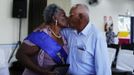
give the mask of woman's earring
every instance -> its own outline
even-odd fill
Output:
[[[55,20],[55,24],[57,27],[57,20]]]

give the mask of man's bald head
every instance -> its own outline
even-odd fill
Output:
[[[76,5],[72,7],[70,13],[74,11],[76,11],[78,13],[89,15],[89,10],[87,6],[83,4],[76,4]]]
[[[69,19],[70,27],[77,29],[79,31],[83,30],[88,23],[89,21],[89,10],[87,6],[83,4],[76,4],[76,5],[72,7],[70,11],[70,15]]]

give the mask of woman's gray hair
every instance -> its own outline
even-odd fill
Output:
[[[54,15],[60,10],[62,10],[60,7],[55,4],[51,4],[49,5],[45,8],[43,12],[44,20],[46,24],[54,23],[55,21],[53,18]]]

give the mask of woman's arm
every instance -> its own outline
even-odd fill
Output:
[[[16,54],[16,58],[20,61],[29,69],[42,75],[48,74],[49,72],[45,69],[39,66],[35,63],[33,62],[32,58],[38,54],[39,50],[40,49],[36,46],[31,46],[24,43],[22,43],[22,44],[18,50]]]

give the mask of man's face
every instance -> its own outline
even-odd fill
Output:
[[[79,14],[78,13],[76,8],[72,8],[70,11],[69,21],[69,25],[71,28],[75,28],[75,29],[79,26],[80,22]]]

